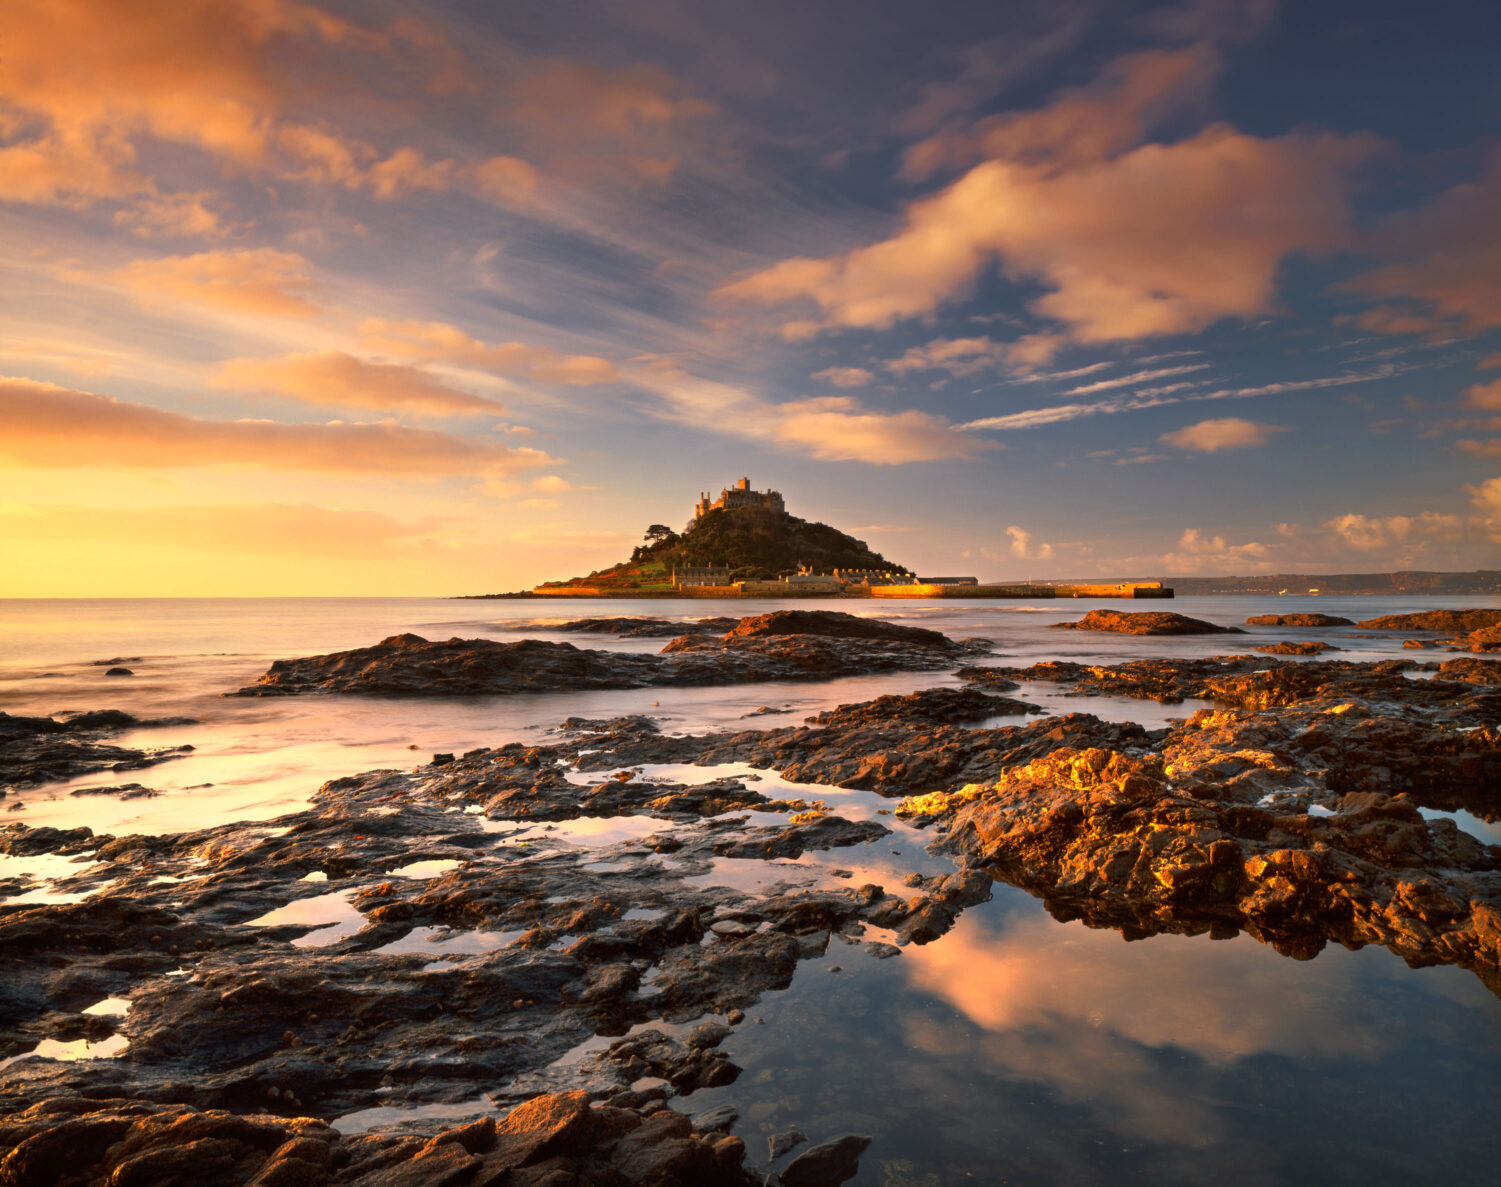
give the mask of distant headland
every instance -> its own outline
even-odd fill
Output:
[[[1174,592],[1159,582],[1020,585],[985,584],[972,576],[920,576],[910,567],[888,561],[864,542],[829,525],[805,520],[788,513],[780,491],[753,489],[748,476],[723,489],[716,500],[703,491],[682,533],[664,524],[651,524],[628,560],[581,577],[543,583],[526,592],[468,596],[493,598],[746,597],[847,597],[870,598],[1011,597],[1171,598]]]

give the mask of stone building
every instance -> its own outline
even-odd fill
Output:
[[[685,530],[691,530],[700,518],[712,510],[756,507],[785,513],[784,497],[777,491],[758,491],[751,489],[748,477],[743,477],[734,488],[723,489],[718,499],[711,501],[707,492],[702,492],[693,517]]]
[[[729,568],[721,566],[677,566],[672,571],[672,584],[674,588],[713,586],[729,586],[731,582]]]

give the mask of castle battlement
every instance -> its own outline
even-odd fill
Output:
[[[777,491],[758,491],[751,489],[748,477],[742,477],[735,487],[722,489],[719,498],[711,501],[707,492],[702,492],[693,516],[686,530],[691,530],[701,517],[713,510],[753,507],[785,512],[783,496]]]

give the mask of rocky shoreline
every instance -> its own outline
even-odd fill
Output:
[[[740,1071],[720,1048],[761,999],[837,939],[880,959],[938,939],[1000,879],[1042,900],[1053,915],[1136,936],[1246,933],[1299,960],[1328,944],[1385,946],[1413,965],[1457,964],[1501,996],[1501,847],[1481,843],[1435,809],[1501,820],[1501,663],[1466,656],[1445,665],[1236,657],[959,669],[966,685],[877,698],[773,729],[674,737],[648,717],[564,721],[543,745],[510,744],[330,781],[303,812],[169,836],[109,836],[9,823],[0,832],[9,890],[47,889],[37,902],[0,901],[0,1184],[137,1183],[224,1183],[833,1184],[849,1180],[872,1134],[851,1134],[805,1149],[785,1140],[767,1178],[751,1166],[732,1111],[693,1112],[693,1092],[732,1083]],[[788,621],[775,615],[678,635],[663,655],[614,658],[753,666],[813,648],[852,664],[871,646],[896,663],[953,669],[990,649],[846,616]],[[1153,730],[1080,712],[1045,717],[1011,694],[1025,680],[1071,692],[1212,705]],[[290,691],[359,691],[354,662],[318,656],[319,663],[283,670]],[[418,696],[447,686],[414,644],[396,643],[379,657]],[[898,849],[933,854],[924,871],[878,882],[853,874]],[[89,1049],[103,1058],[42,1058]]]

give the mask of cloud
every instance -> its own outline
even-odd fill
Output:
[[[886,364],[887,369],[899,374],[922,370],[942,369],[955,376],[969,375],[988,369],[1006,369],[1018,374],[1029,375],[1050,360],[1064,342],[1059,335],[1038,332],[1007,343],[997,342],[988,337],[953,339],[935,339],[924,345],[910,348],[900,357]]]
[[[364,347],[372,352],[431,361],[456,362],[502,374],[519,374],[538,380],[572,386],[589,386],[619,381],[621,375],[615,364],[604,358],[586,355],[562,355],[549,349],[529,346],[520,342],[487,344],[446,323],[368,319],[360,326]]]
[[[679,168],[684,154],[703,148],[704,123],[719,112],[715,104],[686,93],[679,81],[659,66],[642,62],[610,69],[584,62],[556,61],[517,80],[504,116],[523,128],[546,158],[549,169],[572,176],[597,177],[602,173],[641,184],[661,184]]]
[[[574,490],[573,485],[565,479],[557,475],[546,475],[533,480],[530,485],[532,489],[541,492],[560,493]]]
[[[1221,534],[1206,538],[1199,529],[1186,529],[1177,542],[1176,551],[1170,552],[1159,558],[1165,572],[1178,574],[1211,573],[1225,573],[1240,569],[1262,571],[1273,567],[1268,546],[1258,542],[1232,545]]]
[[[1501,327],[1501,150],[1493,150],[1481,175],[1475,181],[1454,187],[1419,209],[1388,216],[1368,239],[1367,249],[1389,261],[1340,287],[1381,299],[1407,299],[1426,303],[1439,318],[1447,319],[1472,332]]]
[[[1456,448],[1470,455],[1485,458],[1501,458],[1501,438],[1494,438],[1486,441],[1472,440],[1459,440],[1455,442]]]
[[[500,155],[478,162],[470,168],[469,176],[481,196],[501,206],[522,207],[530,203],[539,186],[541,175],[534,166],[514,156]]]
[[[1472,503],[1479,513],[1481,526],[1493,542],[1501,543],[1501,476],[1487,480],[1476,486],[1467,486],[1462,489],[1471,496]]]
[[[663,401],[656,414],[708,431],[765,442],[825,461],[859,461],[878,466],[973,457],[984,448],[939,416],[916,410],[881,412],[868,410],[851,397],[832,396],[780,403],[769,402],[741,388],[698,378],[665,359],[648,363],[632,376],[639,386],[656,394]]]
[[[773,407],[777,420],[772,434],[779,443],[796,446],[819,460],[852,460],[883,465],[942,460],[972,456],[978,451],[965,447],[965,437],[954,432],[948,422],[939,417],[915,410],[892,413],[869,412],[854,402],[840,396],[785,403]]]
[[[1261,424],[1238,418],[1223,418],[1203,421],[1163,435],[1160,440],[1181,449],[1208,452],[1254,447],[1266,443],[1274,435],[1285,430],[1280,426]]]
[[[811,300],[822,313],[821,325],[882,329],[968,295],[985,267],[996,259],[1013,281],[1039,283],[1052,290],[1031,305],[1035,313],[1064,323],[1074,341],[1097,342],[1197,331],[1225,317],[1265,314],[1273,305],[1276,273],[1284,257],[1297,250],[1327,250],[1344,239],[1346,175],[1370,150],[1369,139],[1300,134],[1264,141],[1218,125],[1177,144],[1144,146],[1103,164],[1062,172],[1000,160],[985,161],[944,190],[909,207],[903,228],[893,238],[834,258],[790,259],[721,288],[723,297],[769,305]]]
[[[92,393],[16,378],[0,378],[0,465],[29,468],[81,467],[152,468],[203,466],[318,471],[430,478],[449,476],[499,477],[556,463],[543,452],[387,423],[288,424],[263,420],[212,421]]]
[[[870,371],[856,367],[831,367],[815,373],[810,377],[816,380],[823,380],[837,387],[848,388],[864,386],[873,381],[874,377]]]
[[[132,508],[67,506],[0,507],[0,539],[35,541],[91,540],[147,546],[165,546],[201,552],[278,556],[368,558],[383,553],[406,551],[428,545],[440,522],[432,519],[407,524],[387,514],[366,510],[332,509],[298,502]]]
[[[1122,376],[1095,381],[1069,389],[1062,394],[1066,396],[1081,395],[1120,387],[1146,383],[1159,379],[1200,371],[1209,368],[1209,363],[1177,365],[1172,367],[1144,370]]]
[[[307,404],[387,411],[412,411],[431,415],[472,414],[480,413],[492,415],[506,411],[499,403],[449,387],[418,368],[365,361],[340,351],[289,354],[269,359],[241,358],[227,361],[221,366],[215,385],[240,390],[262,390]]]
[[[1501,378],[1485,384],[1472,386],[1466,389],[1464,402],[1473,407],[1490,410],[1501,410]]]
[[[1193,390],[1197,385],[1185,382],[1144,389],[1099,401],[1052,406],[979,419],[953,426],[960,431],[993,430],[1005,431],[1033,428],[1098,415],[1110,415],[1187,402],[1248,398],[1349,385],[1388,378],[1411,368],[1394,364],[1383,364],[1367,372],[1346,372],[1338,375],[1280,382],[1252,387],[1218,389],[1206,392]]]
[[[1324,525],[1348,546],[1362,552],[1384,551],[1428,537],[1456,535],[1462,528],[1462,520],[1458,515],[1424,512],[1415,516],[1372,517],[1363,514],[1349,513],[1329,519]]]
[[[1005,529],[1006,534],[1012,539],[1009,548],[1011,555],[1019,559],[1040,561],[1051,559],[1053,555],[1052,545],[1045,543],[1033,546],[1031,533],[1013,524]]]
[[[1103,162],[1139,142],[1162,119],[1203,101],[1220,62],[1213,48],[1202,44],[1179,50],[1153,50],[1116,59],[1093,84],[1063,93],[1045,109],[986,117],[968,128],[952,128],[914,144],[903,157],[902,177],[918,181],[941,169],[964,168],[987,158],[1002,158],[1022,163],[1043,163],[1059,169]]]
[[[320,309],[301,295],[311,289],[310,263],[299,254],[266,248],[210,251],[189,255],[137,260],[106,275],[147,303],[166,298],[254,316],[303,319],[317,315]]]

